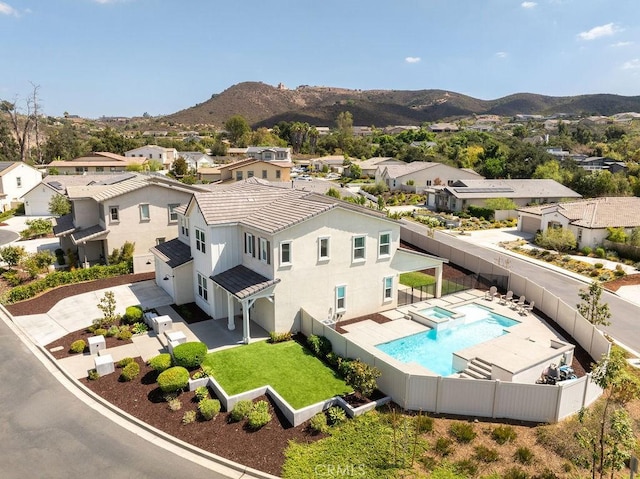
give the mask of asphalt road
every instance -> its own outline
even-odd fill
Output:
[[[0,474],[3,479],[83,477],[104,478],[143,478],[184,477],[221,478],[226,477],[157,446],[119,425],[84,403],[61,384],[33,354],[1,318],[0,320],[0,375],[2,386],[0,390]]]
[[[5,229],[0,229],[0,245],[4,245],[16,240],[20,237],[18,233]]]
[[[492,258],[497,262],[509,261],[510,269],[534,281],[541,286],[551,291],[570,305],[577,305],[580,301],[578,294],[580,289],[586,288],[585,283],[571,277],[516,257],[466,241],[457,239],[448,234],[436,232],[436,239],[445,243],[450,244],[482,258]],[[640,351],[640,307],[609,292],[603,291],[602,302],[608,303],[612,314],[610,326],[600,328],[615,339],[636,351]]]

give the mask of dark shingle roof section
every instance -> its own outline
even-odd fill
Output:
[[[93,225],[93,226],[77,231],[71,234],[71,238],[75,245],[96,239],[100,236],[109,232],[110,231],[99,225]]]
[[[55,236],[59,236],[64,235],[70,233],[76,229],[73,222],[73,214],[68,214],[55,218],[55,226],[53,227],[53,231]]]
[[[238,265],[228,270],[214,276],[210,277],[213,281],[232,294],[241,300],[260,292],[280,282],[280,278],[271,280],[257,273],[242,265]]]
[[[177,238],[160,244],[154,247],[150,248],[150,251],[156,255],[166,263],[171,268],[175,268],[192,260],[192,257],[189,245],[185,244]]]

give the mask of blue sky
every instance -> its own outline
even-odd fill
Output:
[[[484,99],[492,99],[514,93],[527,92],[558,96],[594,93],[640,95],[640,0],[349,0],[229,0],[0,0],[0,99],[24,98],[30,92],[30,82],[39,85],[44,113],[59,116],[65,111],[87,117],[173,113],[201,102],[241,81],[261,81],[275,86],[280,82],[291,88],[306,84],[361,89],[421,90],[434,88],[453,91]]]

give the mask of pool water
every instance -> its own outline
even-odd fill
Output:
[[[439,330],[434,329],[377,345],[378,349],[400,361],[406,363],[415,362],[435,373],[445,376],[455,373],[452,367],[452,353],[479,344],[506,334],[505,329],[520,323],[474,303],[454,308],[456,312],[465,313],[465,322],[457,326]]]
[[[430,318],[441,319],[445,319],[450,318],[455,314],[452,312],[444,309],[436,306],[437,307],[433,307],[422,309],[417,312],[423,315]]]

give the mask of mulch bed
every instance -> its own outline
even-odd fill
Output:
[[[622,286],[629,286],[640,285],[640,274],[630,274],[622,277],[605,283],[603,283],[603,287],[608,290],[615,292]]]
[[[117,286],[125,284],[155,279],[155,272],[144,273],[124,275],[92,281],[67,285],[50,290],[34,298],[9,305],[5,307],[12,315],[19,316],[46,313],[62,299],[84,293]]]
[[[197,306],[195,302],[179,305],[171,304],[171,306],[184,320],[188,324],[192,324],[207,320],[212,319],[211,316],[207,315],[202,309]]]
[[[78,354],[70,352],[69,348],[73,342],[79,339],[83,339],[87,344],[86,352],[88,349],[88,338],[95,335],[87,330],[80,330],[68,334],[63,337],[58,339],[47,345],[45,347],[52,355],[55,359],[60,359]],[[122,340],[115,337],[105,337],[106,349],[112,348],[124,345],[132,342],[132,340]],[[53,351],[50,350],[62,346],[63,350]]]
[[[104,376],[94,381],[82,379],[82,383],[109,402],[139,419],[171,435],[200,448],[237,462],[279,476],[284,460],[284,451],[291,440],[302,443],[314,442],[326,436],[322,434],[312,434],[305,426],[291,427],[265,395],[259,399],[268,400],[273,419],[265,426],[256,432],[245,429],[243,422],[233,423],[228,422],[228,412],[222,412],[211,421],[197,420],[190,424],[181,424],[185,411],[198,411],[194,392],[184,392],[179,395],[183,409],[171,411],[156,383],[157,373],[147,366],[140,358],[135,358],[140,367],[140,375],[131,382],[119,382],[119,367],[115,373]],[[215,398],[214,392],[210,390],[211,397]]]

